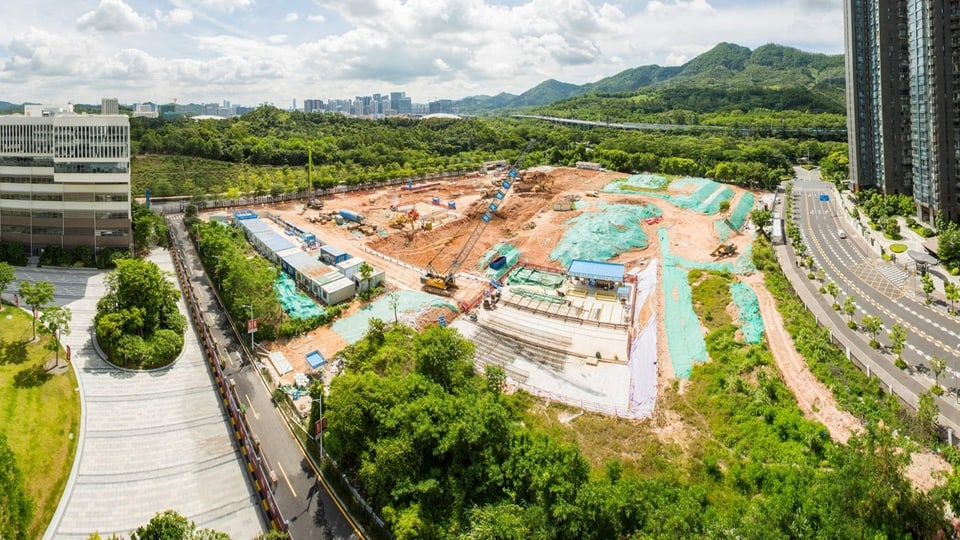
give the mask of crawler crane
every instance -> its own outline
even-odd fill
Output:
[[[493,194],[493,199],[489,204],[465,243],[446,270],[441,273],[434,268],[432,261],[428,264],[426,273],[420,277],[424,290],[446,295],[450,295],[450,290],[456,288],[456,274],[476,244],[488,224],[509,193],[512,185],[522,180],[518,177],[525,158],[535,141],[531,140],[519,155],[509,171],[506,178],[500,183],[498,191]]]

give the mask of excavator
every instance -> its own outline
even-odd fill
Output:
[[[456,288],[456,274],[478,241],[480,237],[498,209],[509,194],[511,186],[522,181],[520,170],[528,153],[534,144],[535,140],[530,140],[526,146],[521,152],[507,173],[507,177],[500,182],[491,202],[481,216],[479,221],[462,247],[446,270],[441,273],[434,268],[432,260],[428,265],[425,274],[421,276],[421,283],[426,291],[449,295],[451,290]]]
[[[733,242],[728,244],[721,244],[717,246],[717,247],[710,255],[715,258],[721,258],[735,255],[737,252],[737,246]]]

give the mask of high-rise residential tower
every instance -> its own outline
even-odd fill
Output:
[[[65,248],[88,247],[96,252],[107,247],[128,250],[132,248],[130,186],[130,129],[128,116],[122,115],[75,115],[70,106],[63,108],[26,105],[24,115],[0,115],[0,241],[24,245],[30,255],[39,255],[43,247],[54,246]]]
[[[850,174],[857,189],[875,188],[889,194],[902,193],[912,195],[917,202],[919,219],[932,224],[938,214],[950,220],[960,220],[960,69],[960,3],[948,0],[845,0],[846,84]]]

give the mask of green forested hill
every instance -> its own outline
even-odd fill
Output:
[[[754,50],[729,43],[722,43],[681,66],[669,67],[650,65],[630,69],[598,81],[578,86],[549,80],[517,96],[502,93],[494,97],[479,96],[463,99],[457,105],[463,113],[478,113],[521,109],[526,107],[545,106],[576,97],[609,94],[630,94],[652,89],[701,88],[721,88],[735,92],[749,88],[756,92],[782,93],[802,97],[810,102],[815,112],[830,112],[842,114],[844,109],[844,65],[842,55],[830,55],[807,53],[794,48],[771,44],[761,46]],[[791,102],[790,107],[805,106],[805,100],[798,104]]]

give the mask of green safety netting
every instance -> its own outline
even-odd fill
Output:
[[[280,302],[283,309],[291,318],[298,319],[305,319],[324,314],[325,310],[301,291],[297,287],[294,281],[286,273],[281,273],[274,283],[274,290]]]
[[[556,289],[562,285],[566,279],[564,275],[525,267],[522,267],[511,273],[507,280],[507,285],[525,285]]]
[[[724,219],[714,220],[714,226],[715,232],[720,242],[727,242],[729,239],[735,232],[731,227],[729,223]]]
[[[509,287],[510,292],[521,296],[538,300],[544,302],[562,304],[566,302],[566,299],[555,294],[552,295],[541,292],[520,287]]]
[[[651,181],[646,184],[661,186],[657,188],[644,188],[644,182],[638,180],[634,183],[629,183],[634,176],[624,179],[615,180],[601,189],[606,193],[611,193],[641,195],[663,199],[668,201],[676,206],[692,210],[709,215],[717,213],[722,201],[732,199],[734,193],[732,189],[709,179],[692,177],[685,177],[669,183],[670,190],[675,191],[692,185],[696,187],[690,194],[670,194],[661,189],[668,184],[665,178],[662,183]],[[654,175],[634,175],[640,177]]]
[[[732,228],[738,231],[742,229],[750,213],[754,206],[756,199],[752,193],[744,192],[730,214],[728,218],[729,223]]]
[[[639,221],[647,218],[662,216],[662,212],[658,207],[648,204],[635,205],[619,204],[606,204],[600,201],[597,212],[586,212],[565,222],[569,226],[555,249],[551,252],[550,259],[560,262],[566,268],[574,258],[595,261],[606,261],[619,254],[634,249],[642,249],[648,246],[648,238],[642,231]]]
[[[485,253],[478,263],[477,268],[483,270],[486,276],[493,280],[497,280],[513,267],[518,262],[520,255],[520,251],[512,245],[500,243],[495,245],[492,249]],[[505,264],[497,270],[488,266],[490,262],[500,256],[504,256],[506,260]]]
[[[666,299],[664,309],[664,324],[671,363],[675,374],[678,378],[689,379],[694,362],[705,362],[709,359],[700,323],[692,306],[692,295],[688,280],[688,271],[665,263],[662,269],[663,291]]]
[[[658,230],[658,236],[661,247],[661,256],[663,257],[664,263],[689,269],[701,269],[722,272],[728,272],[736,274],[746,274],[758,271],[752,262],[751,249],[750,245],[739,255],[732,262],[728,261],[704,262],[706,261],[693,261],[669,252],[669,241],[666,228],[660,227]]]
[[[624,191],[657,190],[662,189],[669,184],[669,180],[663,176],[652,174],[636,174],[625,178],[612,181],[620,186],[618,187]]]
[[[764,329],[763,321],[760,314],[757,296],[750,286],[741,282],[735,282],[730,284],[729,288],[732,298],[738,309],[740,326],[744,339],[746,343],[754,344],[759,343]]]
[[[331,328],[346,341],[351,344],[355,343],[361,339],[368,329],[370,318],[376,318],[390,322],[394,321],[394,312],[390,296],[386,296],[365,306],[355,314],[336,321]],[[428,307],[446,307],[454,312],[458,311],[456,306],[452,301],[424,292],[399,290],[394,293],[397,299],[397,314],[402,317],[407,312],[418,312]]]

